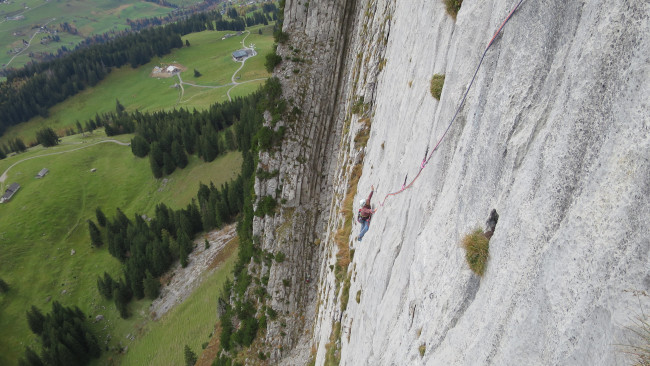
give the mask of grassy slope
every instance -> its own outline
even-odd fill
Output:
[[[189,40],[191,46],[175,50],[170,54],[161,58],[155,58],[151,62],[136,69],[127,66],[113,71],[94,88],[86,90],[50,109],[50,115],[46,120],[39,116],[27,122],[11,128],[0,138],[0,143],[4,143],[20,135],[26,143],[35,140],[36,131],[46,125],[61,131],[74,126],[78,119],[82,124],[97,113],[104,113],[115,109],[116,98],[130,111],[138,109],[142,111],[151,111],[176,107],[203,109],[216,102],[225,101],[228,87],[210,89],[185,86],[185,95],[180,104],[176,105],[180,95],[180,90],[170,87],[178,82],[178,78],[154,78],[149,76],[154,66],[176,62],[188,67],[181,75],[184,81],[199,85],[223,85],[231,82],[230,78],[240,65],[232,61],[231,53],[241,47],[242,37],[232,37],[222,41],[220,37],[229,32],[205,31],[184,36],[182,41]],[[242,77],[239,82],[269,76],[264,67],[264,57],[271,49],[273,41],[272,34],[272,27],[264,27],[263,36],[257,34],[260,26],[252,28],[246,44],[255,43],[258,55],[248,60],[241,72]],[[259,81],[236,86],[231,93],[231,97],[245,95],[256,89],[264,81]],[[193,77],[195,68],[203,75],[198,78]]]
[[[192,156],[189,166],[169,177],[166,184],[151,177],[147,160],[134,158],[128,147],[106,143],[61,155],[41,157],[21,163],[11,169],[6,184],[18,182],[23,186],[9,204],[0,206],[0,276],[13,287],[9,294],[0,294],[0,329],[12,329],[0,334],[0,364],[14,364],[26,345],[36,341],[27,328],[24,311],[33,304],[48,312],[54,299],[66,305],[76,305],[89,315],[103,314],[108,321],[93,325],[105,341],[106,331],[111,333],[110,345],[124,344],[126,334],[146,334],[148,300],[131,304],[132,318],[126,321],[120,320],[112,302],[104,300],[98,295],[95,284],[96,276],[106,271],[118,278],[121,272],[119,263],[108,254],[106,248],[94,249],[89,246],[86,220],[94,217],[95,206],[100,206],[110,218],[119,206],[131,218],[135,212],[152,214],[156,204],[161,201],[174,208],[184,207],[195,194],[199,183],[213,181],[218,185],[235,176],[242,162],[238,152],[227,155],[205,165]],[[99,85],[51,109],[48,120],[36,119],[15,128],[1,139],[0,143],[17,136],[31,142],[36,131],[46,125],[62,130],[79,120],[83,123],[95,113],[113,110],[116,97],[130,110],[156,110],[167,108],[178,100],[178,90],[169,88],[173,79],[157,79],[149,77],[150,70],[160,63],[179,62],[189,68],[181,75],[185,81],[203,85],[219,85],[230,82],[230,77],[240,64],[230,61],[230,52],[240,48],[241,36],[221,41],[221,36],[228,32],[204,32],[186,36],[192,45],[136,70],[127,67],[115,71]],[[247,44],[254,43],[259,55],[247,61],[238,82],[268,76],[263,67],[263,56],[272,48],[271,28],[259,26],[252,28]],[[87,146],[106,137],[100,132],[90,137],[72,136],[64,138],[60,146],[47,149],[38,146],[25,153],[0,161],[0,174],[19,159]],[[227,88],[203,89],[186,86],[186,93],[181,105],[204,108],[216,101],[225,100]],[[137,339],[131,347],[136,365],[152,349],[169,349],[168,356],[177,359],[176,350],[165,343],[157,344],[153,340],[164,336],[143,336],[145,347],[140,352]],[[165,326],[152,324],[151,329],[163,335],[167,328],[184,327],[185,316],[171,315],[189,310],[199,295],[195,293],[188,303],[171,312]],[[194,323],[212,326],[214,322],[213,305],[204,299],[201,314],[194,317]],[[264,82],[257,81],[236,86],[231,92],[232,97],[249,94]],[[197,354],[201,351],[194,343],[208,339],[196,338],[193,332],[185,338]],[[44,166],[52,171],[45,179],[36,181],[33,177]],[[221,284],[206,289],[211,301]],[[98,364],[104,364],[115,355],[106,354]],[[204,75],[199,78],[192,77],[194,67]],[[132,136],[117,136],[118,140],[128,142]],[[264,37],[256,34],[259,27],[264,29]],[[89,173],[91,166],[98,169],[96,173]],[[72,248],[77,252],[74,256],[69,255]]]
[[[187,204],[197,189],[199,181],[221,183],[233,177],[241,162],[239,153],[231,153],[205,165],[193,157],[187,167],[171,175],[165,185],[151,176],[147,159],[134,158],[129,147],[106,143],[77,151],[26,161],[13,167],[6,183],[18,182],[22,186],[11,202],[0,206],[0,276],[13,287],[8,294],[0,295],[0,329],[11,330],[0,335],[0,364],[12,364],[23,351],[24,344],[30,344],[34,339],[27,327],[24,311],[33,304],[45,311],[50,311],[49,297],[66,305],[78,305],[87,315],[107,311],[106,316],[114,321],[117,317],[113,305],[100,299],[96,287],[96,276],[106,271],[116,276],[121,273],[119,263],[108,254],[106,248],[94,249],[89,244],[86,220],[94,217],[94,209],[100,205],[108,217],[112,217],[118,206],[131,218],[135,212],[152,215],[155,205],[162,201],[176,208]],[[38,180],[32,177],[44,166],[51,170],[44,179]],[[3,161],[0,168],[3,172],[8,164],[29,155],[22,154]],[[136,303],[134,311],[146,306]],[[90,168],[97,168],[97,173],[90,173]],[[55,149],[71,149],[70,145]],[[121,136],[125,141],[131,136]],[[77,252],[70,256],[72,248]]]
[[[225,249],[230,255],[214,272],[206,276],[203,283],[198,287],[186,301],[174,308],[159,321],[155,322],[141,322],[144,331],[142,336],[137,338],[129,347],[129,351],[119,363],[123,365],[184,365],[184,347],[186,343],[197,355],[201,354],[203,343],[209,342],[217,319],[215,308],[217,295],[222,289],[225,281],[232,271],[237,258],[236,253],[236,240]]]
[[[73,48],[82,39],[94,34],[99,34],[114,30],[122,30],[127,28],[126,19],[134,19],[164,16],[173,10],[153,3],[141,1],[116,2],[109,0],[97,0],[93,1],[77,0],[55,1],[44,2],[43,0],[23,0],[15,1],[11,4],[0,4],[0,15],[3,21],[6,15],[23,12],[24,18],[20,20],[0,22],[0,65],[8,63],[12,56],[6,52],[15,47],[22,47],[22,39],[29,40],[36,30],[31,28],[35,25],[43,25],[53,18],[57,19],[48,24],[48,28],[53,29],[60,24],[66,22],[75,26],[79,32],[79,36],[71,36],[66,33],[59,33],[63,41],[46,46],[40,45],[41,34],[36,36],[27,50],[22,53],[11,62],[10,67],[20,67],[30,60],[28,53],[33,52],[54,52],[62,46]],[[14,31],[20,32],[21,36],[13,36]],[[26,11],[23,7],[24,2],[30,9]]]

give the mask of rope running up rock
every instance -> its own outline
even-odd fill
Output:
[[[387,198],[390,196],[395,196],[410,188],[419,177],[422,171],[426,166],[431,158],[442,142],[459,113],[474,82],[477,74],[488,51],[505,25],[507,23],[524,0],[520,0],[505,19],[495,33],[484,51],[473,76],[470,83],[467,88],[455,113],[443,134],[434,147],[430,154],[428,145],[424,157],[420,165],[420,168],[417,174],[408,185],[403,184],[400,190],[387,194],[380,204],[381,207],[383,207]],[[406,177],[405,182],[406,184]]]

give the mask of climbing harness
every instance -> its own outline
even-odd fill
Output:
[[[407,186],[406,181],[408,177],[408,173],[406,176],[403,184],[400,190],[387,194],[380,204],[380,208],[384,206],[385,202],[388,197],[397,195],[410,188],[418,178],[428,163],[431,158],[442,142],[455,120],[465,102],[467,96],[473,84],[487,52],[492,45],[503,28],[524,0],[519,0],[519,1],[502,23],[487,45],[483,53],[473,76],[450,122],[442,135],[439,139],[431,152],[429,154],[429,146],[427,145],[423,161],[421,162],[419,171]]]

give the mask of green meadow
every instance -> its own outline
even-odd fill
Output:
[[[90,247],[87,219],[95,219],[95,208],[99,206],[110,219],[119,206],[130,219],[136,214],[153,215],[156,205],[162,202],[174,209],[184,208],[195,196],[200,182],[220,185],[236,177],[241,167],[241,153],[234,152],[221,156],[211,163],[204,163],[195,156],[190,156],[188,167],[162,179],[152,178],[148,159],[135,158],[130,148],[107,140],[128,143],[133,135],[106,137],[101,129],[93,133],[64,137],[57,147],[34,146],[23,153],[0,160],[0,174],[9,169],[6,181],[0,184],[1,193],[11,183],[17,182],[22,186],[10,202],[0,205],[0,276],[12,289],[0,297],[0,365],[16,365],[27,344],[38,350],[37,340],[27,327],[25,311],[33,304],[48,313],[54,300],[66,306],[77,306],[89,316],[91,325],[105,350],[95,365],[183,364],[183,345],[188,344],[197,354],[201,354],[201,344],[207,342],[216,321],[216,298],[237,257],[230,254],[218,269],[206,276],[206,281],[184,302],[173,309],[156,323],[148,319],[150,301],[143,300],[130,303],[131,318],[121,319],[112,301],[103,300],[96,288],[97,276],[107,272],[115,278],[121,277],[121,264],[103,248]],[[206,109],[212,104],[233,97],[245,96],[258,89],[269,75],[264,68],[264,56],[273,49],[272,25],[249,27],[249,33],[221,40],[230,31],[207,31],[183,36],[191,44],[136,69],[125,67],[114,70],[99,84],[51,108],[47,118],[36,118],[11,128],[0,139],[0,145],[18,136],[28,143],[35,140],[35,132],[47,125],[62,134],[78,121],[83,124],[97,113],[114,112],[116,99],[130,111],[150,112],[175,108]],[[29,11],[25,13],[26,20],[34,21],[39,16],[55,16],[54,10],[63,12],[81,32],[96,32],[119,28],[126,18],[149,16],[166,9],[146,2],[116,4],[105,0],[88,2],[75,0],[60,2],[36,0],[26,0]],[[167,78],[152,77],[153,66],[165,66],[173,63],[182,65],[183,89],[173,86],[179,82],[178,76]],[[258,55],[247,60],[244,67],[236,73],[242,64],[232,61],[231,54],[242,47],[242,41],[247,34],[245,45],[254,44]],[[8,24],[0,19],[0,64],[5,54],[3,50]],[[20,12],[22,8],[11,4],[0,4],[0,16],[3,20],[8,11]],[[82,38],[60,33],[61,43],[73,44]],[[33,178],[43,168],[49,168],[49,174],[43,179]],[[129,346],[128,352],[120,355],[113,350],[119,346]],[[196,0],[173,0],[181,6],[192,5]],[[101,313],[105,318],[104,322],[92,323],[92,319]],[[42,47],[57,48],[57,42]],[[57,24],[68,18],[57,16]],[[200,77],[194,77],[194,68],[201,73]],[[40,33],[31,44],[38,43]],[[78,10],[86,15],[75,15]]]
[[[34,157],[14,165],[9,172],[5,185],[16,182],[22,186],[10,202],[0,205],[0,275],[12,288],[7,294],[0,294],[0,327],[3,331],[0,337],[0,365],[13,365],[22,354],[26,345],[35,345],[35,338],[27,327],[25,311],[34,304],[44,312],[51,310],[51,301],[58,301],[67,306],[78,305],[88,316],[104,315],[107,321],[104,325],[114,329],[109,345],[114,346],[125,339],[126,334],[133,333],[134,321],[120,321],[112,302],[101,299],[96,288],[96,277],[106,271],[116,278],[121,275],[120,263],[110,255],[105,247],[95,248],[90,246],[86,220],[95,218],[95,209],[99,205],[108,217],[113,217],[117,207],[121,208],[129,218],[137,213],[151,216],[156,205],[162,202],[174,208],[181,208],[188,204],[198,189],[199,182],[221,184],[235,177],[241,163],[240,153],[230,153],[205,164],[192,155],[188,166],[163,179],[154,179],[150,171],[148,160],[133,156],[129,147],[110,142],[96,143],[107,138],[97,133],[91,138],[72,136],[64,139],[60,146],[46,149],[38,147],[24,153],[0,161],[0,171],[25,158]],[[134,319],[146,314],[147,301],[140,301],[131,305]],[[36,173],[45,167],[51,171],[42,179],[34,179]],[[117,140],[130,141],[131,135],[117,136]],[[66,152],[61,154],[42,156],[58,152]]]
[[[184,348],[186,344],[199,356],[202,351],[202,345],[209,342],[217,321],[216,300],[222,289],[225,281],[231,274],[237,258],[235,250],[227,258],[214,272],[205,276],[202,284],[182,303],[175,307],[157,322],[142,320],[138,328],[141,332],[129,347],[129,351],[120,359],[120,364],[125,365],[184,365]]]
[[[118,100],[129,111],[153,111],[176,108],[205,109],[214,103],[228,100],[226,93],[230,89],[231,97],[247,95],[263,84],[264,80],[251,81],[270,77],[264,67],[265,55],[271,51],[273,42],[272,26],[261,26],[250,27],[250,34],[245,40],[246,45],[254,44],[258,55],[248,59],[242,69],[235,77],[239,85],[230,85],[232,76],[241,64],[232,60],[231,53],[241,48],[241,42],[247,34],[221,39],[229,31],[206,31],[183,36],[183,42],[190,41],[190,47],[184,47],[160,58],[154,58],[151,62],[136,69],[127,66],[114,70],[103,80],[93,88],[86,90],[51,108],[47,118],[36,117],[27,122],[11,128],[0,138],[0,143],[5,143],[19,136],[27,143],[35,140],[36,131],[47,125],[62,134],[66,128],[74,127],[77,120],[83,124],[97,113],[104,113],[115,110],[115,101]],[[185,84],[182,98],[180,88],[172,87],[179,82],[178,77],[160,78],[151,76],[154,67],[168,65],[172,63],[180,64],[187,69],[179,74],[184,82],[208,87],[197,87]],[[194,69],[198,70],[202,75],[194,78]],[[263,35],[257,34],[261,28]]]
[[[75,47],[81,40],[92,35],[129,28],[127,20],[164,16],[170,13],[173,9],[149,2],[141,1],[133,1],[117,2],[109,0],[96,0],[92,1],[78,0],[50,1],[38,0],[10,0],[6,3],[0,4],[0,65],[4,65],[10,62],[15,53],[9,51],[18,48],[24,48],[22,40],[28,41],[36,32],[35,26],[39,27],[46,24],[49,30],[59,30],[58,34],[61,38],[61,42],[53,42],[46,46],[40,44],[40,39],[47,34],[39,32],[26,50],[12,60],[8,67],[20,67],[31,60],[30,53],[50,52],[54,53],[63,46],[70,49]],[[71,35],[59,29],[59,24],[67,23],[77,29],[78,35]],[[6,18],[16,16],[23,18],[10,21]]]

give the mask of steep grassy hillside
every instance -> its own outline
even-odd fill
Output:
[[[84,91],[50,109],[48,118],[36,117],[27,122],[10,128],[0,139],[0,143],[4,143],[16,137],[21,137],[26,143],[35,140],[36,131],[46,125],[62,132],[69,127],[74,127],[77,120],[83,123],[97,114],[115,110],[115,100],[118,99],[128,110],[153,111],[178,107],[203,109],[216,102],[227,100],[226,92],[233,86],[215,87],[231,83],[231,76],[242,64],[232,61],[231,53],[241,48],[241,42],[245,35],[232,37],[225,40],[220,40],[228,31],[205,31],[188,35],[182,38],[190,42],[190,47],[175,49],[172,53],[161,58],[156,58],[149,63],[136,69],[127,66],[113,71],[95,87]],[[269,76],[264,67],[264,55],[270,51],[273,43],[272,26],[258,26],[250,28],[250,34],[246,40],[246,45],[254,44],[258,55],[246,61],[244,68],[237,74],[239,83]],[[154,66],[165,65],[177,62],[188,69],[180,74],[184,82],[210,87],[195,87],[185,84],[183,98],[179,88],[172,87],[179,82],[178,77],[164,78],[155,78],[150,76]],[[231,93],[232,97],[249,94],[262,84],[262,80],[235,86]],[[203,76],[194,78],[194,69],[198,70]],[[264,30],[262,35],[257,34],[260,29]]]
[[[217,321],[216,300],[226,280],[231,274],[237,259],[237,242],[235,238],[224,250],[224,260],[215,271],[206,276],[202,284],[184,301],[174,308],[159,321],[153,322],[144,320],[140,322],[144,331],[141,336],[137,337],[129,347],[129,352],[124,355],[120,361],[120,365],[184,365],[184,348],[186,344],[199,356],[203,350],[202,345],[209,342],[213,335],[218,338],[219,334],[212,334]],[[107,354],[101,358],[112,357]]]
[[[34,342],[25,320],[25,310],[33,304],[48,312],[52,301],[56,300],[65,305],[76,305],[89,315],[99,311],[107,311],[107,319],[115,312],[113,303],[101,300],[96,289],[96,277],[106,271],[116,277],[121,274],[119,262],[109,255],[105,247],[96,249],[90,246],[86,219],[95,219],[95,207],[99,206],[111,218],[118,206],[131,218],[136,212],[151,215],[156,204],[162,202],[174,208],[184,207],[198,190],[198,183],[212,181],[218,185],[235,177],[242,160],[238,153],[231,153],[207,164],[194,157],[190,157],[190,164],[183,170],[178,170],[166,179],[154,179],[150,172],[148,160],[134,157],[129,147],[107,142],[63,154],[46,156],[25,161],[12,167],[8,174],[7,184],[18,182],[22,187],[11,201],[0,206],[0,276],[13,288],[9,293],[0,295],[0,329],[13,331],[0,334],[0,364],[13,364],[22,353],[25,345]],[[81,145],[79,136],[64,139],[64,145],[50,149],[41,148],[0,161],[0,170],[4,172],[9,165],[28,157],[48,153],[68,150],[97,142],[90,140]],[[34,175],[45,166],[51,171],[44,179],[34,179]],[[136,302],[132,309],[135,314],[147,306]],[[126,135],[117,138],[127,142],[132,136]],[[97,168],[93,174],[90,168]]]

